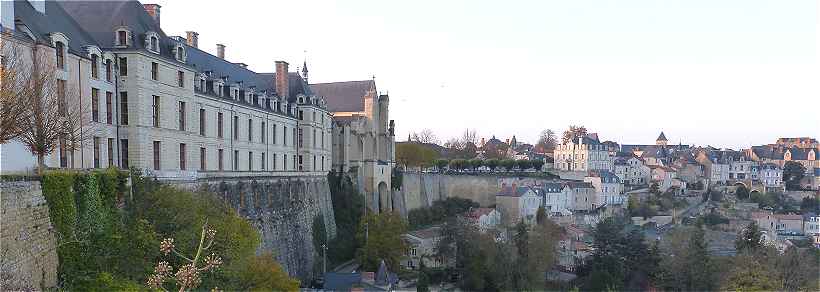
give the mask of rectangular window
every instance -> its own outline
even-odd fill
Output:
[[[264,170],[265,170],[266,166],[266,153],[262,152],[261,155],[261,169]]]
[[[152,112],[153,127],[159,127],[160,125],[160,97],[155,95],[154,97],[153,95]]]
[[[266,143],[266,124],[265,122],[261,122],[261,141],[262,143]]]
[[[200,109],[199,114],[199,131],[200,135],[205,136],[206,126],[206,120],[205,109]]]
[[[298,147],[301,148],[303,147],[303,129],[299,128],[301,129],[298,129]]]
[[[109,60],[106,60],[105,64],[106,76],[106,80],[107,82],[111,82],[112,80],[112,62],[109,58]]]
[[[118,34],[118,44],[121,46],[126,46],[127,44],[127,32],[123,30],[119,31],[118,30],[117,36]]]
[[[206,148],[202,147],[200,149],[200,170],[204,171],[205,169],[206,171]]]
[[[186,160],[186,144],[182,143],[180,143],[179,146],[179,163],[180,170],[185,170],[187,161]]]
[[[272,127],[272,143],[275,145],[277,142],[277,126],[275,123]]]
[[[235,171],[239,170],[239,160],[238,155],[239,157],[239,152],[238,150],[234,150],[234,154],[233,159],[234,165],[233,170]]]
[[[113,93],[111,92],[106,92],[106,121],[109,125],[113,123],[113,103],[112,105],[113,99]]]
[[[277,168],[277,154],[275,153],[273,154],[272,155],[272,170],[276,170]]]
[[[287,154],[283,154],[283,170],[287,170]]]
[[[292,131],[292,137],[293,141],[296,141],[297,135],[297,133],[295,128],[293,128]],[[301,142],[299,146],[300,148],[301,146]],[[301,128],[300,131],[301,133]]]
[[[219,112],[217,115],[217,134],[218,138],[223,138],[223,113]]]
[[[325,169],[325,159],[323,155],[321,158],[321,168],[320,170],[324,171]]]
[[[98,137],[93,137],[93,162],[94,168],[100,168],[100,138]]]
[[[303,112],[301,109],[298,113],[298,118],[299,120],[303,120]]]
[[[128,99],[127,92],[121,92],[120,95],[120,124],[123,125],[128,125]]]
[[[92,88],[92,121],[97,122],[99,122],[99,90],[95,88]]]
[[[92,54],[91,57],[91,72],[92,78],[97,79],[99,79],[99,70],[98,66],[99,58],[96,54]]]
[[[127,64],[127,58],[125,57],[120,57],[119,60],[119,75],[122,76],[127,76],[128,67]]]
[[[286,146],[287,146],[287,126],[283,126],[283,145]]]
[[[317,144],[316,133],[317,135],[316,129],[313,129],[312,138],[312,142],[313,148],[316,148]]]
[[[222,171],[223,169],[224,171],[224,158],[223,160],[224,154],[224,150],[222,149],[218,149],[218,170]]]
[[[298,169],[299,171],[303,171],[303,155],[298,155]]]
[[[108,145],[107,146],[108,166],[109,167],[113,167],[114,165],[114,139],[112,138],[108,138],[107,141]]]
[[[57,83],[57,88],[58,108],[58,112],[59,112],[61,116],[65,116],[67,112],[66,111],[66,80],[59,80],[58,78]]]
[[[66,143],[65,139],[61,138],[59,140],[59,151],[60,167],[65,168],[67,167],[68,158],[67,155]]]
[[[248,119],[248,141],[252,142],[253,141],[252,136],[253,129],[252,126],[252,119]]]
[[[129,168],[128,157],[128,139],[121,139],[120,145],[121,153],[121,167],[126,169]]]
[[[178,108],[179,114],[178,112],[179,120],[179,130],[181,131],[185,131],[186,127],[186,111],[185,109],[186,103],[180,100]]]
[[[185,80],[184,73],[183,71],[178,71],[177,77],[178,81],[178,86],[180,87],[184,87],[185,84],[184,81]]]
[[[154,62],[152,62],[151,65],[151,76],[152,80],[158,80],[158,63]]]
[[[248,170],[251,171],[253,170],[253,162],[252,164],[253,158],[253,152],[248,152]]]
[[[154,170],[160,170],[160,158],[161,148],[160,141],[153,141],[153,164]]]
[[[238,135],[239,130],[238,125],[239,127],[238,122],[239,118],[238,116],[234,116],[233,125],[233,133],[234,139],[238,139],[239,136]]]

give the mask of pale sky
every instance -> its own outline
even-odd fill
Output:
[[[516,134],[518,141],[534,142],[542,129],[550,128],[559,133],[571,124],[582,124],[602,138],[627,144],[652,143],[662,129],[672,143],[738,148],[769,143],[782,136],[820,136],[820,8],[817,0],[732,0],[488,1],[227,1],[161,0],[161,24],[167,34],[184,36],[187,29],[200,32],[199,47],[214,54],[216,42],[226,44],[226,59],[245,63],[258,72],[272,72],[275,60],[288,60],[294,72],[307,55],[311,83],[368,79],[375,75],[378,89],[391,95],[390,118],[396,120],[398,142],[406,139],[408,132],[429,128],[443,138],[459,135],[466,127],[476,129],[480,136],[504,139]]]

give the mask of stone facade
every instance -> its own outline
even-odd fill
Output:
[[[317,174],[312,176],[241,178],[214,178],[189,182],[177,182],[178,186],[191,190],[204,190],[217,194],[241,216],[249,220],[260,233],[261,242],[257,252],[272,251],[278,260],[290,275],[305,280],[314,278],[314,261],[317,247],[313,247],[313,221],[316,216],[322,216],[325,224],[328,239],[334,238],[336,234],[335,219],[326,175]]]
[[[557,145],[554,151],[554,168],[563,171],[577,171],[584,172],[592,170],[599,170],[614,171],[614,157],[610,152],[607,146],[601,143],[596,139],[585,137],[579,137],[577,140]]]
[[[0,185],[2,218],[0,225],[0,278],[0,290],[5,291],[36,290],[44,290],[55,287],[57,283],[57,277],[58,257],[56,251],[56,236],[50,221],[49,210],[38,181],[28,181],[8,182],[2,181]]]

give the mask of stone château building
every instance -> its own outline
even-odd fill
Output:
[[[288,62],[278,61],[271,65],[272,72],[254,72],[243,63],[227,61],[225,45],[217,45],[216,56],[198,48],[198,33],[189,30],[184,37],[167,35],[160,27],[160,5],[130,1],[19,1],[2,2],[2,41],[31,52],[36,50],[56,66],[55,78],[60,98],[76,96],[76,100],[65,100],[88,109],[91,118],[83,121],[83,128],[90,137],[74,150],[63,142],[46,160],[46,167],[84,169],[113,167],[142,169],[148,174],[168,179],[247,175],[285,175],[309,172],[317,174],[337,169],[345,171],[355,169],[361,187],[369,194],[378,194],[376,202],[384,209],[391,209],[390,180],[393,164],[393,122],[388,120],[388,96],[377,94],[374,80],[309,85],[306,63],[301,72],[290,72]],[[3,145],[4,172],[9,170],[11,157],[26,156],[20,168],[33,167],[31,154],[17,143]]]
[[[554,152],[554,168],[565,171],[573,171],[584,172],[594,170],[614,171],[614,155],[611,154],[607,146],[600,142],[595,134],[589,134],[556,146]]]

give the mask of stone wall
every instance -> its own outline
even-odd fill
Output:
[[[10,182],[0,181],[0,225],[0,291],[37,290],[43,290],[56,286],[57,278],[58,257],[56,250],[56,238],[49,216],[49,210],[38,181],[20,181]]]
[[[489,206],[495,204],[495,196],[500,189],[501,183],[499,177],[491,176],[469,175],[452,175],[429,173],[421,173],[407,172],[403,174],[403,180],[401,190],[395,191],[394,195],[402,201],[404,211],[409,211],[417,208],[429,206],[435,201],[444,199],[450,197],[456,197],[470,199],[477,202],[482,206]]]
[[[313,279],[316,248],[313,244],[313,221],[316,216],[322,215],[325,222],[328,238],[335,238],[336,230],[335,222],[327,177],[323,175],[296,177],[211,178],[189,182],[172,182],[177,185],[190,190],[206,190],[216,194],[224,200],[242,216],[250,221],[260,231],[261,241],[257,253],[271,251],[290,275],[305,280]]]

